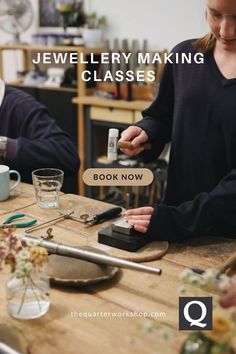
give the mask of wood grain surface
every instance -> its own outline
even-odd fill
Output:
[[[159,259],[144,264],[161,267],[164,273],[160,276],[152,275],[124,269],[114,278],[109,281],[89,286],[85,288],[52,287],[50,292],[51,300],[51,306],[48,313],[40,319],[24,321],[15,320],[7,314],[5,292],[3,285],[9,277],[9,273],[5,268],[0,274],[2,285],[0,289],[0,333],[7,330],[14,338],[9,337],[13,346],[23,340],[22,351],[32,354],[61,353],[72,354],[115,353],[144,353],[177,354],[187,334],[178,330],[178,302],[179,296],[178,289],[180,285],[179,274],[186,267],[192,266],[204,269],[217,266],[225,260],[236,248],[236,241],[223,238],[208,239],[204,237],[198,239],[171,245],[166,255]],[[89,227],[72,220],[63,220],[52,226],[55,241],[62,242],[77,246],[91,244],[99,228],[108,226],[110,221]],[[20,210],[30,216],[36,217],[39,222],[46,221],[58,215],[58,209],[40,209],[34,202],[33,190],[31,186],[22,185],[20,194],[14,198],[0,204],[0,218],[4,217],[13,211]],[[83,213],[98,213],[111,205],[71,194],[60,196],[60,211],[74,210],[76,215]],[[45,235],[49,225],[39,230],[35,231],[34,235]],[[166,331],[171,339],[166,342],[163,338]]]

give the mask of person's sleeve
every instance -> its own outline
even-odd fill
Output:
[[[31,171],[37,168],[46,167],[52,167],[62,169],[67,176],[71,175],[77,172],[79,167],[79,160],[75,145],[73,143],[69,135],[61,129],[51,117],[45,107],[40,105],[36,102],[29,101],[24,104],[16,105],[15,112],[12,113],[17,116],[16,124],[18,124],[17,131],[18,137],[9,139],[7,150],[6,163],[10,163],[13,168],[27,171]]]
[[[148,108],[142,112],[143,119],[136,123],[136,127],[137,126],[143,129],[147,133],[149,140],[148,140],[152,145],[152,149],[144,152],[139,156],[147,162],[150,162],[159,156],[163,149],[166,143],[170,142],[171,138],[172,126],[174,103],[174,91],[173,68],[173,64],[166,64],[164,69],[162,78],[160,83],[159,92],[156,99],[152,103],[149,108]]]
[[[170,241],[179,240],[195,236],[199,236],[212,235],[236,237],[236,169],[233,169],[228,175],[224,177],[214,189],[208,193],[199,193],[193,200],[185,202],[177,206],[171,206],[164,204],[156,205],[151,219],[147,233],[150,237],[159,240],[166,240]]]

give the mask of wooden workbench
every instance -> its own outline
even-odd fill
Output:
[[[205,268],[220,265],[236,248],[236,241],[221,238],[208,240],[205,238],[171,245],[168,253],[160,260],[148,262],[149,265],[162,267],[163,273],[160,277],[153,275],[123,269],[118,276],[110,281],[80,289],[53,287],[50,292],[51,300],[51,306],[48,313],[43,317],[34,320],[22,321],[11,318],[6,311],[6,304],[5,293],[3,284],[10,277],[6,270],[1,272],[0,307],[1,314],[0,325],[0,333],[5,328],[11,336],[18,337],[30,354],[63,353],[69,354],[98,353],[144,353],[177,353],[186,335],[178,330],[178,303],[179,295],[177,290],[180,285],[179,274],[185,267],[191,266]],[[36,217],[40,223],[52,218],[57,215],[58,209],[41,209],[35,204],[33,188],[29,185],[21,184],[8,201],[0,203],[0,223],[10,213],[17,211],[23,211],[26,215]],[[55,240],[76,245],[87,244],[91,236],[95,235],[100,228],[106,226],[109,222],[87,228],[82,224],[69,220],[64,220],[53,226]],[[104,203],[75,195],[63,194],[60,198],[60,211],[70,210],[74,209],[78,212],[94,213],[104,210],[108,205]],[[155,312],[160,314],[160,318],[131,317],[135,313]],[[170,331],[173,336],[172,341],[165,342],[160,334],[160,330]],[[83,317],[71,317],[71,312],[82,312]],[[95,317],[84,317],[95,313],[99,314]],[[154,330],[148,330],[151,323]],[[46,230],[40,230],[41,235]],[[131,314],[129,318],[124,315]]]

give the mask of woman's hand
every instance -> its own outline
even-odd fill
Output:
[[[121,151],[129,156],[134,156],[140,153],[145,149],[139,145],[148,141],[148,136],[146,132],[142,129],[138,127],[134,126],[129,126],[126,130],[122,132],[120,141],[131,141],[131,148],[124,148],[120,149]]]
[[[129,224],[133,226],[135,230],[142,233],[146,233],[149,226],[151,217],[154,211],[154,207],[139,207],[141,208],[131,209],[126,211],[122,213],[122,214]]]

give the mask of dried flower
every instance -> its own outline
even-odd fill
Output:
[[[231,316],[227,315],[226,314],[222,312],[223,313],[218,313],[213,316],[213,322],[212,331],[203,331],[204,336],[208,338],[217,343],[226,343],[230,341],[233,337],[235,332],[235,327],[233,322]]]
[[[234,318],[234,313],[229,313],[222,309],[217,311],[216,303],[218,302],[218,298],[214,298],[213,327],[212,331],[205,331],[191,332],[188,337],[181,351],[182,354],[190,353],[197,348],[199,349],[198,353],[217,354],[225,354],[231,352],[231,341],[235,334],[236,322]],[[183,286],[188,285],[193,286],[196,290],[196,288],[213,293],[221,294],[221,298],[219,304],[223,307],[228,307],[236,304],[236,277],[235,280],[224,274],[220,275],[217,269],[209,269],[201,274],[196,274],[193,270],[187,269],[180,274],[180,278],[184,284]]]
[[[30,245],[26,245],[22,246],[19,238],[13,234],[14,229],[10,228],[6,229],[0,230],[0,269],[6,264],[10,264],[12,272],[15,272],[16,277],[19,278],[29,277],[33,269],[38,266],[42,266],[48,259],[48,255],[46,249],[42,247]]]
[[[224,308],[232,306],[236,306],[236,276],[229,280],[231,281],[225,282],[222,285],[222,289],[224,293],[222,296],[220,300],[220,305]]]
[[[30,256],[29,259],[32,263],[34,265],[42,266],[43,264],[44,263],[48,261],[48,254],[46,249],[42,247],[36,246],[32,247],[30,247],[29,252],[30,252]]]

